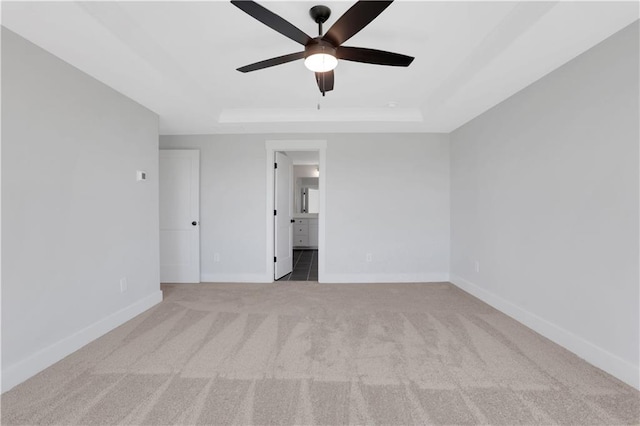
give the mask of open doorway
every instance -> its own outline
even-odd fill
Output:
[[[280,168],[276,169],[276,182],[275,201],[276,205],[287,201],[291,202],[292,243],[291,256],[292,263],[288,274],[282,274],[278,252],[278,247],[284,245],[276,225],[275,232],[276,268],[275,280],[280,281],[318,281],[318,226],[320,201],[319,200],[319,151],[286,151],[282,153],[277,152],[276,157],[284,154],[291,163],[291,170],[290,191],[286,201],[280,199],[278,188],[278,176]]]
[[[286,280],[322,282],[324,271],[324,260],[325,220],[324,216],[325,184],[326,174],[322,172],[326,165],[326,141],[267,141],[267,272],[275,281],[279,278]],[[286,173],[280,164],[276,170],[275,162],[278,157],[285,164],[291,164],[288,180],[283,178]],[[283,200],[284,189],[288,184],[290,188],[285,197],[288,201]],[[291,261],[291,273],[282,275],[288,268]],[[289,247],[290,252],[285,253],[285,247]],[[287,202],[292,207],[286,209]]]

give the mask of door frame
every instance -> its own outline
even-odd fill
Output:
[[[274,264],[274,222],[273,218],[274,202],[274,160],[276,151],[318,151],[319,155],[319,199],[320,205],[318,219],[318,281],[322,283],[325,272],[325,230],[326,208],[326,154],[327,140],[268,140],[265,142],[266,152],[266,192],[267,198],[265,215],[266,219],[266,266],[267,274],[270,278],[270,282],[274,282],[275,267]]]

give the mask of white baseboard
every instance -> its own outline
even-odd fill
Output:
[[[210,283],[271,283],[274,281],[274,277],[264,273],[262,274],[201,274],[201,282],[205,283],[209,282]]]
[[[41,350],[21,361],[8,367],[2,371],[2,393],[7,391],[84,346],[94,340],[100,337],[162,301],[162,291],[157,291],[146,297],[96,322],[73,334]]]
[[[449,282],[449,274],[330,274],[324,273],[321,278],[320,283],[389,283],[402,282],[409,283],[432,282]],[[270,283],[274,282],[273,277],[268,274],[201,274],[201,282],[206,283]]]
[[[555,324],[544,319],[484,289],[477,285],[458,276],[451,275],[451,282],[458,287],[474,296],[563,347],[590,363],[635,388],[640,390],[640,370],[638,366],[634,365]]]
[[[325,273],[320,278],[320,283],[417,283],[440,282],[449,282],[449,274],[424,274],[420,273],[416,274],[337,274]]]

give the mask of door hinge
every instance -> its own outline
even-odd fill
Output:
[[[274,169],[277,169],[278,165],[277,163],[274,163]]]
[[[274,216],[278,215],[277,214],[277,210],[274,210]]]
[[[277,261],[277,257],[274,256],[274,263],[278,262]]]

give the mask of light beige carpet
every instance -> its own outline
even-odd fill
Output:
[[[638,424],[640,420],[640,393],[467,294],[450,284],[363,284],[334,285],[290,282],[273,284],[212,284],[163,286],[164,302],[92,343],[2,396],[2,424],[106,424],[183,424],[242,425],[297,424],[303,425],[376,424],[400,425],[421,424],[564,424]]]

